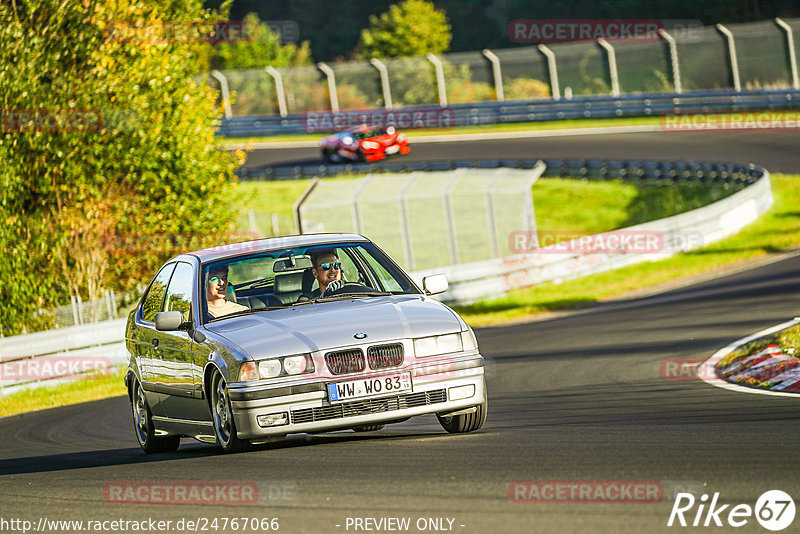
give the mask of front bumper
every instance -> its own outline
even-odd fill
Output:
[[[229,391],[238,437],[242,439],[253,439],[297,433],[309,433],[403,420],[411,416],[454,411],[480,405],[486,401],[483,358],[478,354],[443,360],[432,359],[409,366],[371,374],[379,376],[391,373],[412,371],[412,391],[394,395],[353,400],[339,403],[329,403],[326,384],[352,378],[318,380],[313,382],[303,381],[267,388],[230,387]],[[259,424],[259,417],[286,413],[287,424],[265,427]],[[454,387],[458,393],[475,391],[464,398],[454,398]]]

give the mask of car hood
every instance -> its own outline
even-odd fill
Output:
[[[432,299],[416,295],[393,296],[358,298],[318,303],[262,312],[215,322],[205,325],[207,329],[235,344],[255,358],[303,353],[320,350],[325,350],[362,343],[374,343],[401,338],[422,337],[462,330],[462,323],[452,311],[444,305]],[[358,333],[367,335],[360,341],[353,336]]]

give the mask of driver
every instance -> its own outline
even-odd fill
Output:
[[[313,291],[305,297],[310,299],[314,299],[319,297],[326,292],[330,293],[344,286],[345,281],[342,278],[341,262],[334,252],[330,251],[326,251],[312,255],[312,273],[314,277],[318,282],[319,288]]]

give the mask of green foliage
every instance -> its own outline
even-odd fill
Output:
[[[304,65],[311,65],[311,54],[309,42],[305,41],[300,46],[290,43],[282,46],[280,35],[271,31],[269,27],[261,22],[257,14],[249,13],[243,21],[246,28],[250,29],[250,38],[220,43],[212,60],[212,67],[218,69],[236,69],[263,68],[267,66],[282,67]]]
[[[436,9],[433,3],[425,0],[405,0],[400,4],[391,5],[389,11],[378,17],[370,16],[370,29],[362,30],[358,49],[362,58],[382,58],[418,56],[430,53],[438,54],[447,51],[452,37],[450,26],[444,13]]]
[[[504,80],[504,95],[506,99],[526,99],[545,98],[551,96],[550,86],[544,82],[531,78],[512,78],[514,79]]]
[[[65,303],[74,292],[85,298],[96,298],[101,288],[126,289],[153,276],[156,267],[176,250],[156,245],[180,236],[199,235],[201,241],[224,238],[232,216],[230,206],[236,158],[215,148],[213,123],[221,112],[215,107],[216,92],[198,81],[206,74],[212,46],[195,32],[179,37],[170,32],[176,27],[193,28],[200,22],[213,24],[220,16],[202,9],[200,1],[159,0],[131,1],[32,0],[0,5],[0,111],[4,115],[0,135],[0,240],[6,258],[0,267],[0,325],[4,336],[48,325],[34,322],[36,310]]]

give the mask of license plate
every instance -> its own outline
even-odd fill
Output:
[[[412,390],[411,372],[404,373],[333,383],[327,384],[330,402],[340,402],[353,399],[391,395]]]
[[[398,146],[400,145],[393,145],[386,148],[385,151],[386,154],[394,154],[398,152],[400,147]]]

